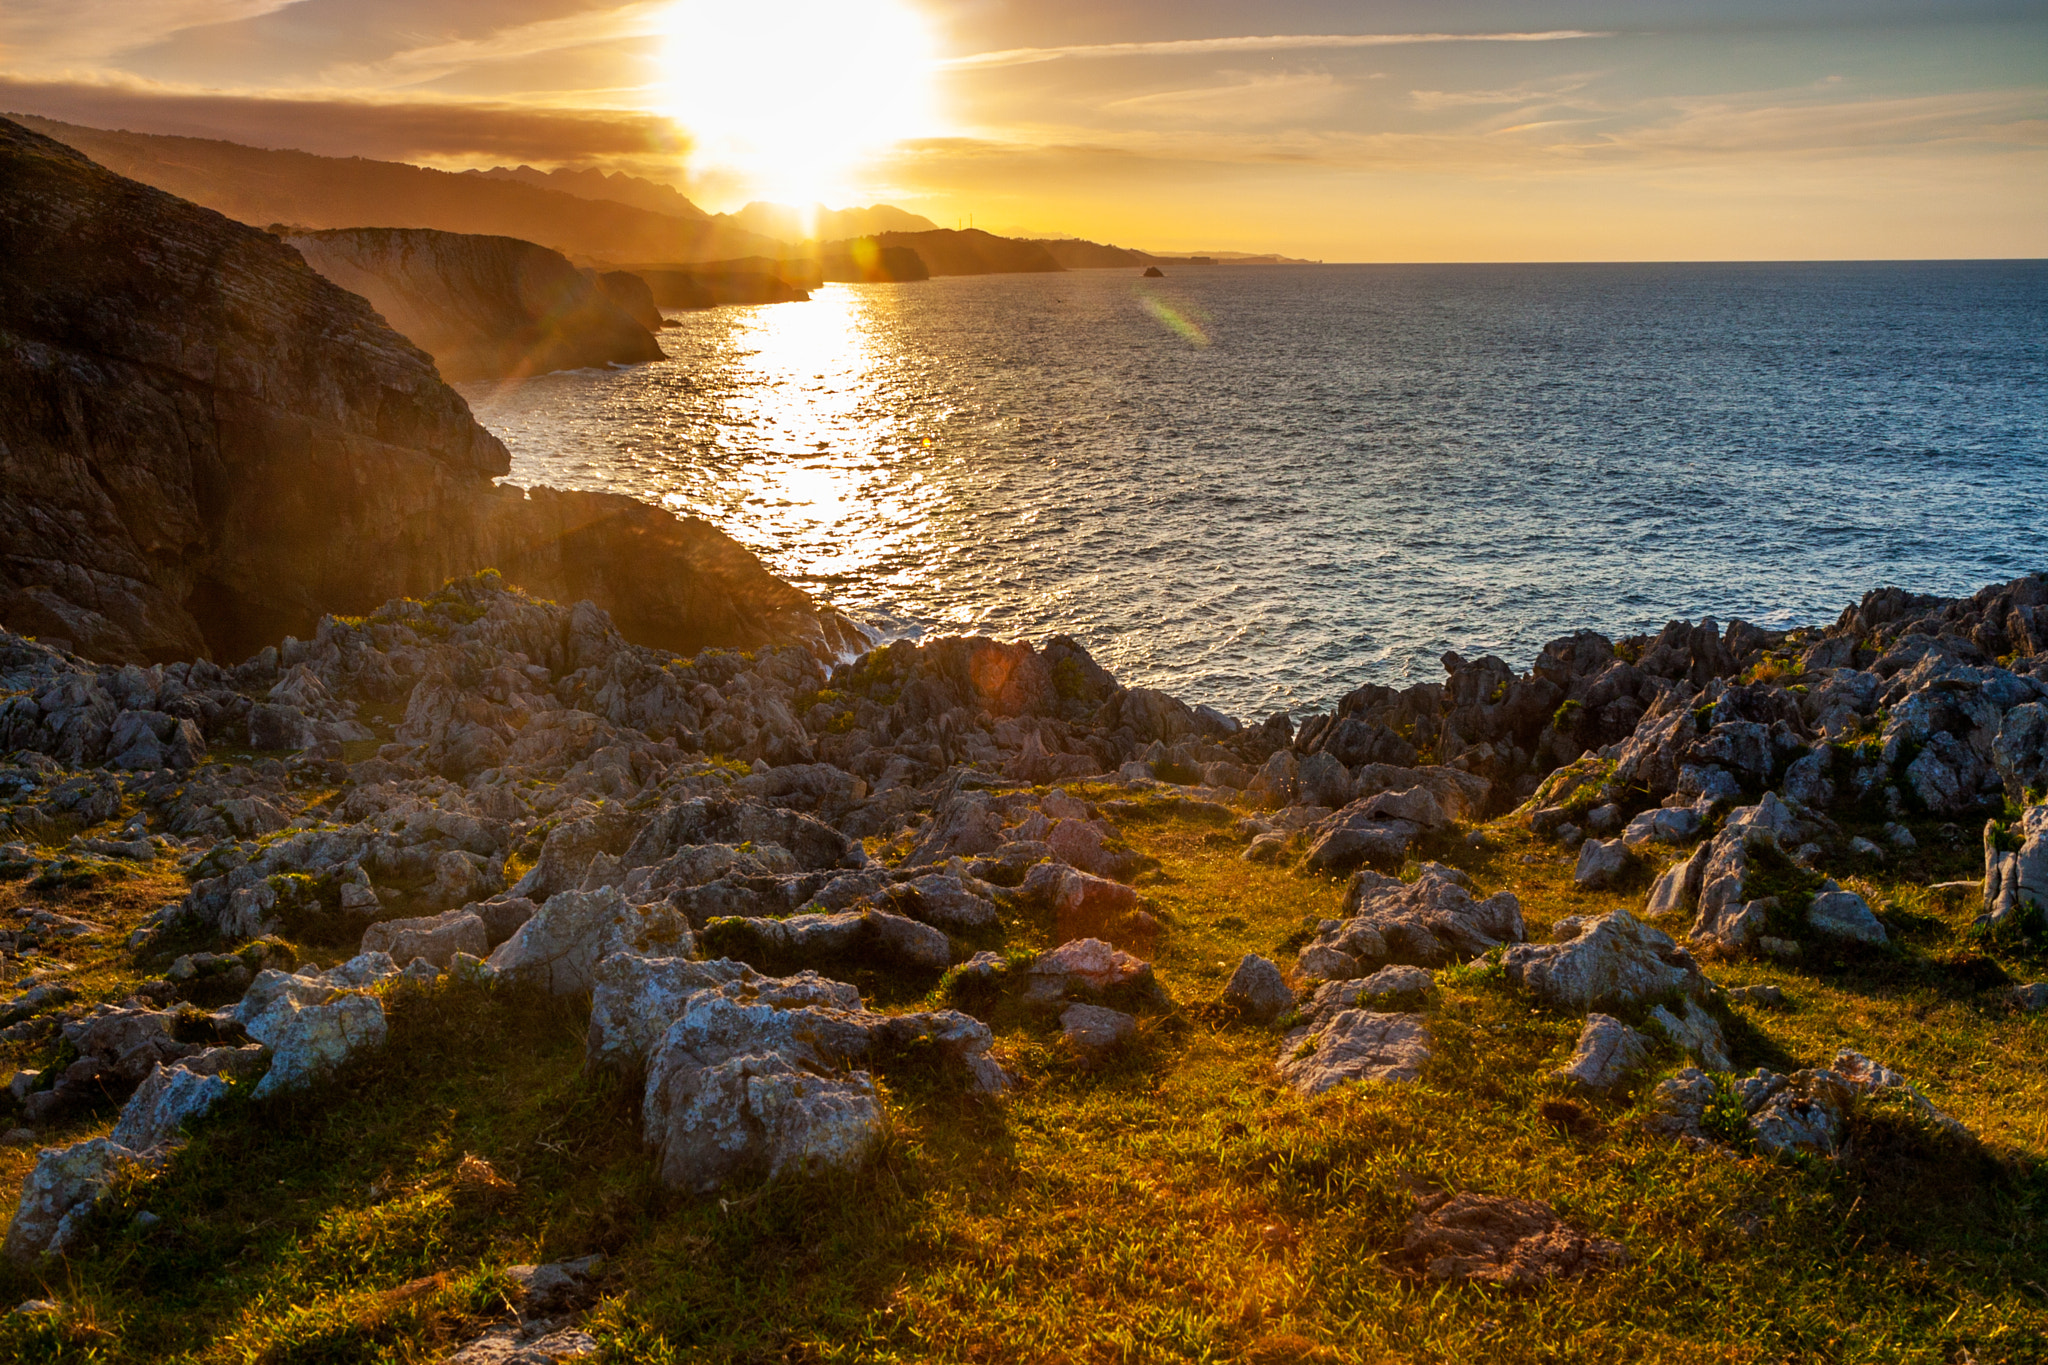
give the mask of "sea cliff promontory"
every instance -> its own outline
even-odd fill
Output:
[[[0,498],[0,621],[110,662],[241,656],[265,641],[310,632],[323,614],[357,612],[487,566],[540,593],[599,600],[635,638],[676,648],[847,638],[845,627],[715,529],[618,496],[498,487],[510,459],[418,348],[390,328],[365,300],[326,280],[274,236],[108,172],[66,146],[0,120]]]
[[[648,325],[612,299],[609,289],[592,274],[580,271],[558,252],[515,238],[443,232],[429,229],[355,228],[289,234],[283,238],[321,275],[368,300],[391,326],[433,356],[442,378],[452,381],[525,377],[551,371],[660,360],[664,356]]]

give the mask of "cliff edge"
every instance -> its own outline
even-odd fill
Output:
[[[369,301],[391,326],[433,356],[443,378],[452,381],[522,377],[559,370],[654,361],[665,357],[650,329],[611,299],[599,283],[553,250],[519,239],[416,228],[350,228],[289,235],[283,238],[322,276]]]
[[[240,656],[287,633],[309,636],[323,613],[357,613],[487,566],[539,596],[596,599],[633,639],[677,651],[802,639],[834,646],[850,638],[848,624],[775,576],[716,528],[617,496],[497,487],[510,459],[419,349],[392,330],[363,299],[330,283],[273,236],[111,173],[68,147],[0,119],[0,624],[60,640],[102,662]]]

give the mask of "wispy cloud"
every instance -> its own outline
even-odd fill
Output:
[[[1410,98],[1416,107],[1426,110],[1438,110],[1447,108],[1506,105],[1529,105],[1555,102],[1585,89],[1595,78],[1590,74],[1581,74],[1543,83],[1531,83],[1505,89],[1460,91],[1416,90],[1410,91]]]
[[[1328,73],[1241,74],[1223,83],[1194,88],[1152,93],[1110,101],[1100,107],[1106,112],[1169,119],[1180,125],[1198,124],[1251,125],[1312,118],[1327,112],[1344,98],[1349,87]]]
[[[544,55],[582,46],[651,36],[661,33],[672,6],[669,0],[641,0],[618,9],[550,18],[498,30],[482,37],[433,43],[402,50],[373,63],[338,65],[323,73],[330,82],[341,87],[375,87],[422,82],[482,64]]]
[[[184,29],[256,17],[289,7],[296,0],[6,0],[0,7],[0,60],[18,74],[31,71],[55,72],[79,65],[103,62],[148,46]]]
[[[1064,59],[1097,59],[1145,56],[1179,56],[1295,50],[1365,48],[1420,44],[1465,43],[1537,43],[1615,37],[1610,31],[1554,30],[1534,32],[1347,34],[1250,36],[1008,49],[951,58],[944,65],[959,68],[981,68],[1024,65]]]

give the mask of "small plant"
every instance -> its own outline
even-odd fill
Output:
[[[1748,1148],[1752,1139],[1747,1113],[1740,1096],[1726,1078],[1718,1076],[1714,1078],[1714,1088],[1703,1109],[1700,1121],[1702,1131],[1712,1140],[1740,1148]]]

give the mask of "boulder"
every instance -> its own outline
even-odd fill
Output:
[[[1104,1001],[1142,1006],[1167,1007],[1172,1003],[1156,979],[1150,964],[1099,939],[1072,940],[1038,956],[1026,970],[1024,998],[1028,1003],[1051,1006],[1076,998],[1084,1002]]]
[[[889,1129],[870,1073],[852,1070],[812,1037],[810,1011],[785,1011],[763,1003],[744,1004],[716,990],[692,994],[649,1060],[643,1105],[645,1142],[655,1151],[659,1178],[669,1186],[703,1194],[740,1179],[773,1179],[787,1172],[854,1168],[877,1150]]]
[[[462,908],[426,918],[396,920],[373,923],[364,930],[360,951],[388,953],[396,962],[410,962],[417,958],[446,969],[457,951],[484,958],[491,952],[488,927],[483,919],[472,911]]]
[[[1621,837],[1623,844],[1632,852],[1652,843],[1681,844],[1696,836],[1703,825],[1703,819],[1698,811],[1690,807],[1661,807],[1642,812],[1632,819],[1625,828]]]
[[[1650,1040],[1620,1020],[1603,1013],[1589,1014],[1569,1061],[1555,1073],[1558,1079],[1595,1093],[1606,1093],[1649,1060]]]
[[[1888,940],[1887,932],[1862,896],[1836,888],[1831,881],[1812,900],[1807,916],[1808,925],[1824,936],[1876,946],[1884,945]]]
[[[94,1202],[121,1173],[139,1164],[141,1155],[104,1138],[94,1138],[63,1148],[44,1148],[22,1188],[20,1200],[0,1253],[16,1265],[27,1266],[44,1252],[63,1253],[80,1230]]]
[[[1582,844],[1574,875],[1575,884],[1582,889],[1600,889],[1611,885],[1625,873],[1633,861],[1629,850],[1622,839],[1598,840],[1589,838]]]
[[[320,1004],[302,1005],[287,995],[249,1025],[250,1035],[272,1049],[271,1066],[253,1092],[257,1098],[305,1086],[363,1050],[383,1045],[388,1032],[382,1003],[370,994],[343,994]]]
[[[594,974],[590,1022],[586,1037],[586,1058],[591,1067],[639,1074],[647,1056],[680,1012],[685,1002],[698,991],[740,980],[767,981],[745,965],[727,960],[701,961],[671,957],[652,958],[619,952],[603,958]],[[821,987],[803,1002],[830,1002],[846,1009],[859,1007],[857,988],[813,977]]]
[[[1671,992],[1702,999],[1708,987],[1690,955],[1666,935],[1623,910],[1617,910],[1606,916],[1590,920],[1576,937],[1564,943],[1510,946],[1501,960],[1505,974],[1549,1007],[1571,1011],[1636,1011]]]
[[[1473,897],[1465,874],[1436,863],[1425,864],[1411,884],[1365,870],[1355,875],[1346,894],[1347,920],[1325,922],[1315,938],[1301,950],[1297,964],[1305,975],[1330,979],[1362,976],[1389,962],[1433,968],[1473,958],[1500,944],[1521,942],[1526,937],[1518,899],[1505,891],[1481,901]]]
[[[1276,964],[1262,957],[1246,954],[1226,984],[1222,996],[1224,1004],[1246,1018],[1261,1023],[1269,1023],[1292,1011],[1296,1004],[1295,997]]]
[[[629,906],[616,888],[606,887],[593,891],[563,891],[549,898],[509,939],[492,952],[487,962],[502,979],[533,982],[556,994],[573,994],[592,989],[598,964],[614,952],[628,952],[650,957],[686,956],[695,944],[685,919],[667,905]]]
[[[159,1063],[125,1104],[108,1141],[132,1152],[146,1154],[175,1143],[187,1122],[209,1113],[228,1092],[229,1084],[218,1072],[191,1068],[183,1064],[169,1069]]]
[[[1137,1036],[1137,1019],[1130,1014],[1103,1007],[1085,1004],[1072,1004],[1060,1013],[1062,1034],[1066,1041],[1084,1060],[1097,1061],[1111,1053],[1134,1042]]]
[[[994,901],[979,888],[985,884],[955,875],[937,873],[924,875],[895,885],[876,897],[899,913],[955,935],[968,935],[989,932],[1000,925],[1000,916]]]
[[[780,919],[728,917],[709,921],[702,934],[707,949],[726,956],[772,964],[824,964],[859,957],[910,970],[943,971],[953,963],[952,942],[943,931],[908,918],[872,908],[829,914],[799,914]]]
[[[2005,830],[1995,822],[1987,822],[1984,835],[1985,864],[1984,909],[1977,922],[1987,928],[2016,928],[2031,922],[2037,927],[2048,920],[2048,804],[2027,807],[2014,830]]]
[[[1423,1016],[1403,1013],[1379,1013],[1357,1009],[1343,1009],[1326,1019],[1318,1019],[1286,1036],[1276,1064],[1281,1076],[1297,1090],[1313,1096],[1348,1081],[1414,1081],[1431,1054]]]
[[[1680,1000],[1676,1012],[1662,1003],[1654,1006],[1649,1013],[1649,1023],[1660,1030],[1682,1053],[1696,1058],[1713,1070],[1724,1071],[1732,1066],[1724,1034],[1719,1022],[1694,999],[1688,997]]]

